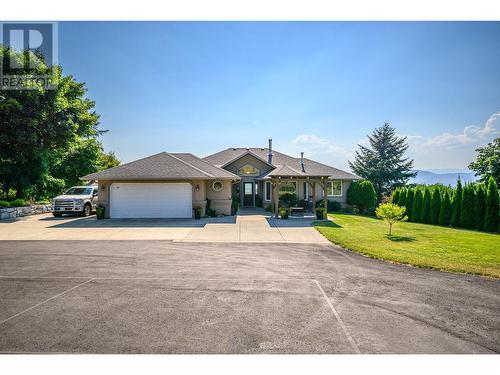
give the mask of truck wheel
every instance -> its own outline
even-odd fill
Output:
[[[62,213],[57,213],[53,212],[53,216],[56,217],[62,217]]]
[[[86,217],[90,215],[91,213],[91,205],[87,203],[88,204],[85,204],[82,212],[82,216]]]

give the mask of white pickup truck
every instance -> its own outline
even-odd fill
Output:
[[[79,214],[83,216],[89,216],[96,209],[98,198],[98,185],[92,185],[90,186],[76,186],[69,189],[62,195],[55,197],[52,202],[52,208],[53,216],[58,217],[62,216],[64,214]]]

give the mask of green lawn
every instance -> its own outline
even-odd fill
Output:
[[[337,213],[329,213],[331,222],[314,222],[315,228],[319,231],[329,240],[345,248],[365,255],[374,258],[418,266],[456,272],[462,272],[489,276],[500,278],[500,235],[421,224],[407,222],[394,224],[393,229],[393,237],[388,236],[388,224],[381,220],[369,217]]]

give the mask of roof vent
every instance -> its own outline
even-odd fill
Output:
[[[233,147],[233,151],[236,151],[238,149],[234,148]]]
[[[304,155],[304,152],[301,152],[301,166],[302,172],[305,172]]]

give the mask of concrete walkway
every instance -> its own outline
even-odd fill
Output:
[[[0,240],[168,240],[184,242],[249,242],[272,243],[329,243],[322,235],[311,226],[312,219],[294,218],[287,220],[272,219],[266,211],[242,211],[240,215],[233,217],[212,218],[199,220],[185,219],[111,219],[99,221],[94,216],[86,218],[76,217],[68,217],[56,218],[49,214],[37,215],[11,220],[0,220]]]

